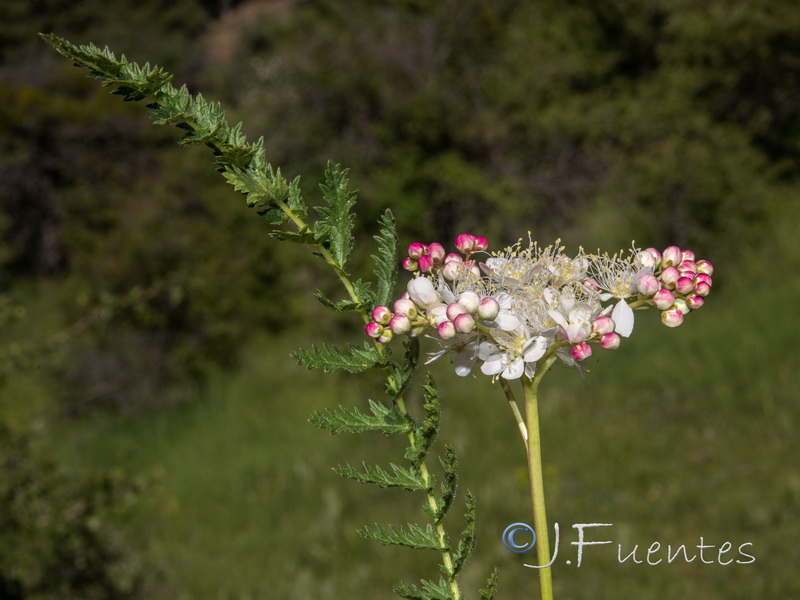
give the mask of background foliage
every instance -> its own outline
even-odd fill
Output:
[[[708,311],[672,333],[637,321],[638,334],[581,382],[565,376],[545,385],[544,450],[553,518],[561,522],[612,521],[627,542],[754,541],[758,562],[750,569],[693,564],[667,568],[622,566],[602,555],[577,570],[560,564],[554,581],[570,597],[674,597],[744,598],[793,596],[800,484],[792,435],[800,415],[791,379],[794,369],[791,307],[800,255],[794,242],[800,169],[800,15],[790,2],[552,2],[294,1],[119,3],[45,1],[0,6],[0,261],[0,293],[9,307],[0,340],[3,419],[15,433],[0,444],[4,465],[20,464],[46,507],[97,494],[104,476],[123,465],[156,481],[131,512],[119,512],[107,525],[128,541],[103,575],[134,594],[116,560],[155,562],[159,581],[147,597],[389,597],[390,584],[430,568],[397,550],[374,551],[354,533],[364,520],[398,521],[416,506],[339,481],[327,468],[370,454],[396,461],[399,450],[380,437],[373,443],[325,437],[305,423],[311,412],[369,396],[368,384],[351,377],[320,383],[285,357],[303,340],[329,341],[359,324],[324,322],[309,290],[330,285],[310,261],[265,236],[264,224],[233,197],[202,151],[175,147],[176,134],[151,127],[142,107],[118,101],[50,52],[34,35],[39,30],[109,46],[135,60],[157,62],[243,120],[249,137],[265,135],[269,159],[289,177],[301,174],[305,197],[313,197],[328,159],[344,163],[359,194],[357,233],[370,240],[381,212],[391,206],[405,242],[443,240],[470,229],[504,245],[532,230],[541,241],[560,236],[572,247],[680,244],[712,259],[719,275]],[[523,488],[513,474],[525,464],[497,389],[443,379],[444,438],[455,445],[479,503],[477,564],[502,564],[500,599],[532,591],[534,577],[498,543],[502,528],[526,514]],[[64,547],[55,524],[20,553],[43,566]],[[43,460],[14,461],[22,434],[36,422],[45,426]],[[51,459],[76,472],[74,488],[47,485]],[[102,563],[90,546],[80,546],[64,561]],[[26,488],[20,483],[9,486],[0,514],[12,514],[7,503]],[[24,597],[65,597],[27,583]],[[0,553],[20,544],[3,525]],[[365,244],[357,270],[372,269]],[[476,568],[475,589],[487,568]]]

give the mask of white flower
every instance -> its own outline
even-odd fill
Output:
[[[548,339],[543,336],[527,337],[523,336],[509,337],[503,345],[485,340],[477,348],[477,358],[484,361],[481,370],[484,374],[494,377],[499,376],[505,379],[518,379],[523,375],[532,376],[536,368],[536,363],[546,352],[548,345]]]

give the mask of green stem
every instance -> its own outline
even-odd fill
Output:
[[[534,528],[536,535],[536,549],[538,565],[547,565],[550,561],[550,551],[544,492],[543,474],[541,456],[541,444],[538,409],[537,391],[541,379],[556,359],[555,353],[542,362],[532,379],[523,378],[526,417],[528,434],[527,446],[528,450],[528,469]],[[552,581],[551,570],[549,566],[538,569],[540,582],[541,600],[553,600]]]
[[[500,378],[500,383],[508,401],[513,414],[517,423],[522,439],[527,451],[528,437],[527,428],[524,420],[521,414],[515,397],[506,379]]]

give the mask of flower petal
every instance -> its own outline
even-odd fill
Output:
[[[469,375],[475,363],[474,353],[470,352],[458,352],[454,359],[454,367],[456,375],[463,377]]]
[[[615,323],[615,332],[624,337],[629,337],[632,332],[634,325],[634,312],[625,300],[620,300],[614,308],[611,316]]]
[[[517,358],[508,365],[503,371],[501,376],[505,379],[517,379],[521,377],[524,372],[525,368],[525,363],[521,358]]]
[[[497,316],[494,321],[501,330],[506,331],[512,331],[522,325],[521,321],[515,316],[509,312],[507,312],[502,310]]]

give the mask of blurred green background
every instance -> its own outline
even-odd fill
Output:
[[[800,597],[800,475],[796,431],[800,414],[796,388],[800,246],[800,12],[794,2],[585,1],[257,0],[118,1],[10,0],[0,13],[0,598],[104,598],[293,599],[390,598],[393,582],[437,577],[435,557],[363,541],[354,531],[366,523],[419,521],[421,498],[339,479],[330,468],[340,463],[401,461],[402,439],[329,436],[306,422],[312,411],[340,404],[361,407],[381,394],[380,382],[368,376],[321,376],[295,366],[288,352],[315,342],[360,339],[360,322],[329,317],[309,294],[317,287],[333,293],[336,283],[301,249],[279,244],[214,171],[209,152],[177,147],[178,132],[152,127],[143,106],[122,103],[50,50],[34,35],[40,31],[109,47],[135,61],[159,63],[205,97],[222,101],[231,120],[243,120],[250,138],[265,136],[268,158],[288,176],[302,175],[305,197],[314,199],[326,160],[343,163],[360,193],[357,271],[367,274],[376,218],[388,206],[398,217],[401,242],[447,240],[464,231],[487,235],[496,249],[528,234],[547,243],[560,236],[569,250],[678,244],[715,263],[715,287],[704,309],[674,331],[661,326],[655,313],[639,313],[635,334],[615,353],[592,356],[587,377],[559,368],[542,385],[542,426],[549,518],[562,526],[561,555],[554,569],[556,598],[792,599]],[[510,522],[529,521],[524,452],[501,392],[482,378],[456,379],[447,364],[436,364],[445,409],[440,441],[454,444],[461,460],[461,486],[478,496],[478,547],[463,581],[472,598],[494,564],[502,568],[497,599],[537,597],[537,574],[502,546],[499,535]],[[698,545],[712,545],[752,543],[753,565],[703,563],[619,564],[616,543],[628,554],[638,543],[640,560],[651,543]],[[576,568],[573,523],[613,523],[591,535],[615,544],[586,549],[582,567]]]

